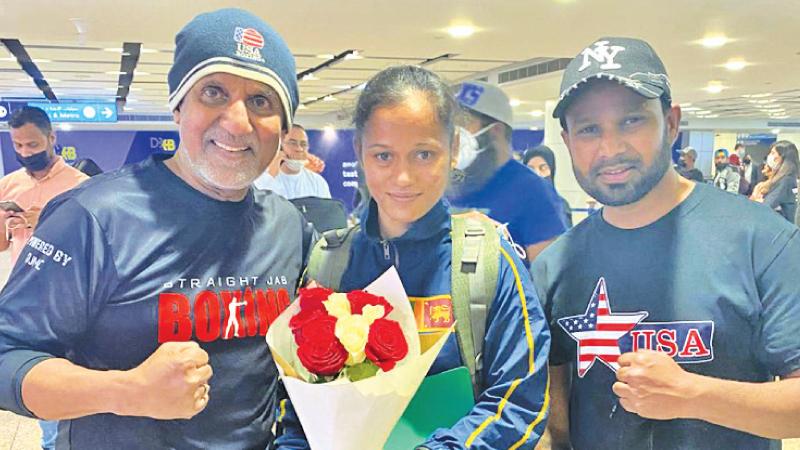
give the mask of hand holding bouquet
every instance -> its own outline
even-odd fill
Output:
[[[291,304],[271,326],[266,338],[312,450],[378,450],[382,448],[392,430],[427,373],[452,329],[442,333],[428,348],[421,349],[416,322],[412,309],[396,271],[393,267],[362,291],[339,293],[323,288],[302,289],[298,300]]]

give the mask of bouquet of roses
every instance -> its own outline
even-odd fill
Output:
[[[266,338],[286,388],[312,450],[381,449],[445,342],[450,330],[427,341],[421,346],[413,311],[396,271],[392,268],[362,291],[339,293],[323,288],[301,289],[299,299],[290,305],[270,327]]]
[[[328,382],[343,377],[351,381],[357,381],[373,376],[380,370],[389,371],[408,354],[408,343],[398,322],[387,318],[394,308],[384,297],[359,290],[346,293],[336,293],[327,288],[318,287],[299,290],[300,311],[293,315],[289,323],[297,348],[297,357],[310,375],[303,379],[314,382]]]

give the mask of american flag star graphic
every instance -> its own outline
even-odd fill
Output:
[[[572,338],[577,341],[578,367],[578,376],[582,378],[598,359],[616,373],[619,367],[617,360],[621,354],[618,340],[632,330],[636,325],[647,317],[648,312],[624,313],[612,313],[604,279],[600,278],[584,314],[561,318],[557,320],[560,327]]]
[[[264,44],[264,40],[262,35],[256,30],[251,28],[246,28],[236,27],[235,32],[234,40],[238,43],[252,47],[263,48]]]

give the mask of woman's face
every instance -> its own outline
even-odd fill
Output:
[[[774,160],[776,164],[774,165],[779,168],[783,161],[783,159],[774,146],[770,151],[768,157],[772,157]]]
[[[378,207],[381,235],[386,239],[400,236],[405,233],[412,223],[424,216],[443,196],[449,179],[449,173],[454,160],[457,143],[440,124],[435,110],[425,94],[413,91],[400,104],[378,107],[373,110],[356,145],[361,159],[367,186]]]
[[[535,156],[528,161],[527,166],[531,168],[536,174],[543,178],[549,178],[551,175],[551,169],[545,159],[539,156]]]

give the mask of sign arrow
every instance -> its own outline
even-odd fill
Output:
[[[109,108],[108,107],[104,107],[101,112],[102,115],[107,119],[108,119],[113,115],[113,111]]]

